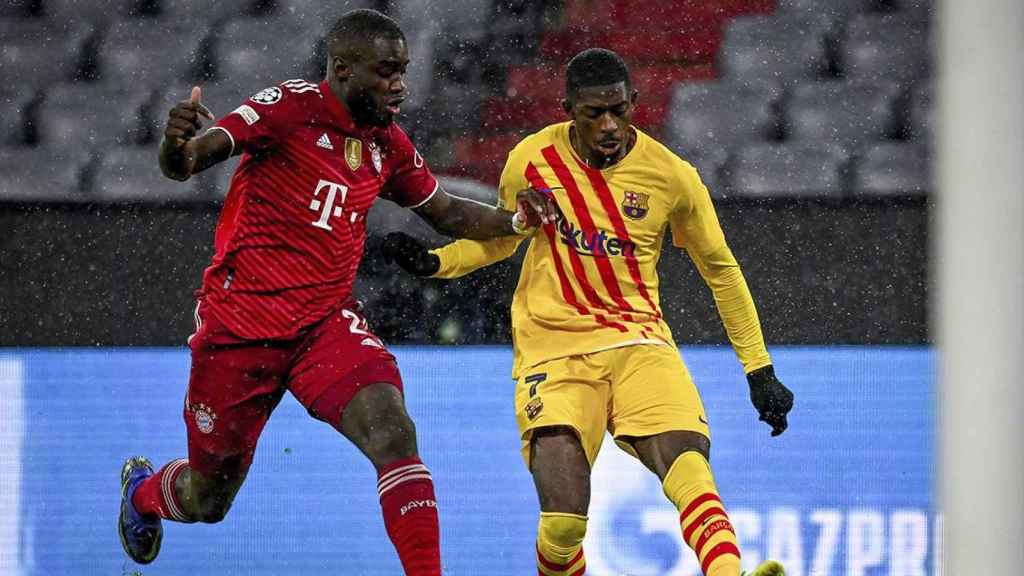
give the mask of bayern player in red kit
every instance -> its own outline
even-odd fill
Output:
[[[197,330],[189,340],[193,363],[184,407],[189,457],[172,461],[155,472],[144,457],[130,458],[123,467],[119,529],[124,549],[139,564],[155,560],[162,538],[161,520],[214,523],[223,519],[247,474],[261,429],[287,389],[316,418],[329,424],[355,444],[377,469],[380,501],[386,528],[407,574],[441,575],[436,500],[429,470],[418,458],[415,429],[404,405],[401,378],[393,356],[370,330],[350,292],[363,251],[367,213],[378,195],[415,210],[439,231],[450,236],[482,239],[521,232],[512,213],[447,195],[403,131],[393,122],[405,93],[403,78],[409,59],[404,35],[394,20],[370,9],[345,13],[329,31],[327,78],[318,84],[293,79],[257,93],[197,138],[200,116],[213,117],[200,102],[199,88],[171,110],[159,156],[163,174],[179,181],[233,155],[242,154],[216,230],[214,259],[204,274],[195,315]]]

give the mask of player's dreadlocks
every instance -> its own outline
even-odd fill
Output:
[[[357,59],[362,56],[361,51],[372,45],[377,38],[398,39],[405,40],[405,36],[400,27],[393,19],[377,11],[370,9],[359,9],[345,13],[333,24],[327,36],[329,54],[345,57],[347,59]]]
[[[579,53],[569,61],[566,72],[566,96],[572,99],[580,88],[595,86],[601,86],[624,82],[628,93],[631,89],[631,83],[627,66],[621,57],[610,50],[599,48],[590,48]]]

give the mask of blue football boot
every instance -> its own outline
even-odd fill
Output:
[[[141,482],[153,475],[154,471],[149,461],[143,457],[133,457],[126,460],[121,473],[121,502],[118,526],[121,542],[125,552],[138,564],[149,564],[157,557],[161,545],[163,532],[160,518],[149,519],[144,517],[136,510],[132,500],[135,491]]]

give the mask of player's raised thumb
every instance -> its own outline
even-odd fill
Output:
[[[190,98],[190,103],[195,105],[198,112],[210,120],[214,120],[214,116],[201,102],[201,88],[198,86],[194,86],[191,91]]]

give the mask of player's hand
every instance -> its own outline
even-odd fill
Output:
[[[415,275],[425,277],[434,275],[440,268],[440,260],[438,256],[432,253],[421,243],[413,237],[401,232],[394,232],[388,234],[385,238],[382,249],[386,259],[397,264],[405,270]]]
[[[547,189],[538,190],[531,187],[518,191],[516,198],[517,212],[519,221],[524,223],[527,228],[537,227],[543,224],[556,222],[558,214],[551,191]]]
[[[760,415],[759,420],[763,421],[772,427],[771,436],[778,436],[788,428],[787,415],[794,405],[794,394],[776,378],[772,364],[753,371],[747,375],[750,392],[751,401]]]
[[[164,136],[166,142],[176,148],[180,148],[193,138],[201,127],[200,116],[213,121],[215,116],[201,103],[201,89],[197,86],[192,88],[189,100],[179,102],[170,110]]]

